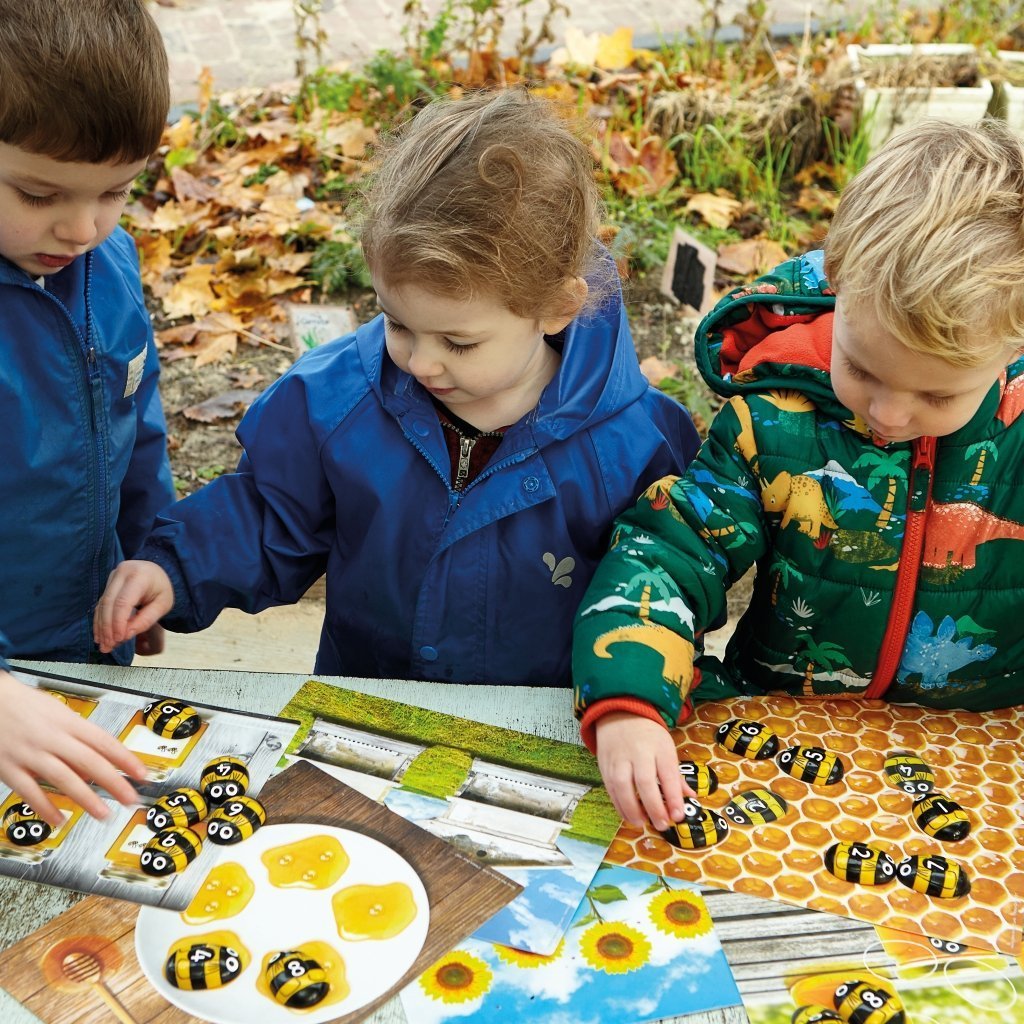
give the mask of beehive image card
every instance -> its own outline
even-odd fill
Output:
[[[292,752],[317,764],[481,864],[490,866],[523,886],[523,893],[476,932],[474,937],[542,955],[553,954],[621,822],[602,784],[595,758],[582,747],[450,716],[312,681],[304,685],[281,713],[304,723],[292,745]]]
[[[257,797],[299,725],[295,721],[219,708],[166,695],[159,697],[129,689],[100,685],[50,673],[16,671],[18,680],[41,690],[122,740],[146,764],[147,779],[138,785],[139,807],[125,807],[98,790],[111,812],[103,821],[90,817],[61,793],[50,794],[64,817],[56,829],[41,821],[17,793],[0,783],[0,874],[84,892],[92,892],[138,903],[182,911],[193,898],[203,878],[220,857],[220,847],[207,841],[206,820],[227,793]],[[148,872],[141,860],[158,840],[158,833],[168,826],[185,828],[175,836],[171,859],[161,862],[178,869],[166,872]]]
[[[910,1024],[1024,1024],[1024,979],[1019,960],[1000,953],[879,926],[875,927],[820,912],[786,907],[763,899],[721,891],[705,893],[728,962],[733,970],[750,1024],[805,1024],[847,1020]]]
[[[609,851],[608,860],[750,895],[782,901],[934,938],[1017,955],[1020,951],[1024,905],[1024,832],[1018,811],[1024,719],[1016,709],[984,713],[933,710],[878,701],[770,696],[705,703],[675,732],[681,768],[701,795],[689,806],[689,818],[664,834],[623,825]]]
[[[227,857],[206,875],[194,901],[180,914],[92,895],[0,955],[2,986],[46,1024],[111,1020],[166,1024],[291,1024],[353,1024],[381,1005],[519,892],[513,882],[473,862],[376,803],[304,762],[278,773],[263,789],[268,823],[227,850]]]
[[[599,1007],[602,1019],[640,1022],[740,1005],[740,998],[700,891],[688,883],[606,864],[598,871],[555,954],[545,957],[470,939],[443,956],[400,994],[407,1020],[421,1024],[438,1024],[455,1019],[469,1024],[503,1024],[520,1019],[535,1024],[591,1024]]]

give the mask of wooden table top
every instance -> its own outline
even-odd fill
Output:
[[[455,685],[402,681],[319,677],[325,682],[393,700],[567,742],[579,743],[578,730],[572,711],[571,693],[568,689]],[[26,668],[62,673],[93,682],[127,687],[156,694],[168,693],[212,705],[272,715],[279,711],[310,676],[303,674],[279,674],[213,670],[68,665],[42,662],[25,664]],[[0,877],[0,949],[6,949],[73,905],[81,897],[73,892]],[[746,1024],[747,1016],[740,1006],[723,1010],[665,1018],[666,1024]],[[37,1018],[0,989],[0,1019],[6,1024],[32,1024]],[[369,1024],[406,1024],[406,1018],[397,997],[366,1019]]]

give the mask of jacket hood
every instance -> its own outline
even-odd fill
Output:
[[[610,417],[642,397],[650,386],[640,370],[618,280],[616,275],[614,290],[593,309],[578,316],[555,342],[561,341],[561,359],[558,373],[545,389],[536,407],[524,418],[538,446],[565,439]],[[429,401],[428,393],[409,375],[395,366],[386,353],[383,316],[379,316],[356,331],[360,358],[369,385],[382,400],[385,393],[402,396],[411,401]]]
[[[824,275],[823,252],[819,250],[787,261],[754,282],[728,293],[700,323],[695,340],[697,365],[704,379],[714,391],[725,398],[751,391],[794,389],[807,394],[821,410],[846,421],[851,415],[835,398],[830,379],[831,340],[835,294]]]

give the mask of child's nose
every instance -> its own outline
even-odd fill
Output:
[[[440,373],[442,369],[440,362],[435,358],[423,344],[413,343],[410,348],[408,363],[408,372],[413,376],[423,379],[428,379]]]
[[[886,393],[876,396],[871,402],[871,416],[876,426],[882,430],[890,429],[896,431],[907,426],[911,419],[911,403],[907,398],[899,395]]]
[[[58,240],[79,246],[84,246],[93,241],[97,233],[95,218],[91,209],[85,208],[76,208],[65,213],[54,227],[54,235]]]

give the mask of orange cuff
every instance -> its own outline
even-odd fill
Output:
[[[586,709],[580,723],[580,730],[582,742],[591,752],[596,754],[596,736],[595,727],[598,720],[608,714],[617,711],[622,711],[641,716],[665,726],[664,720],[654,705],[642,699],[630,697],[615,697],[599,700]]]

